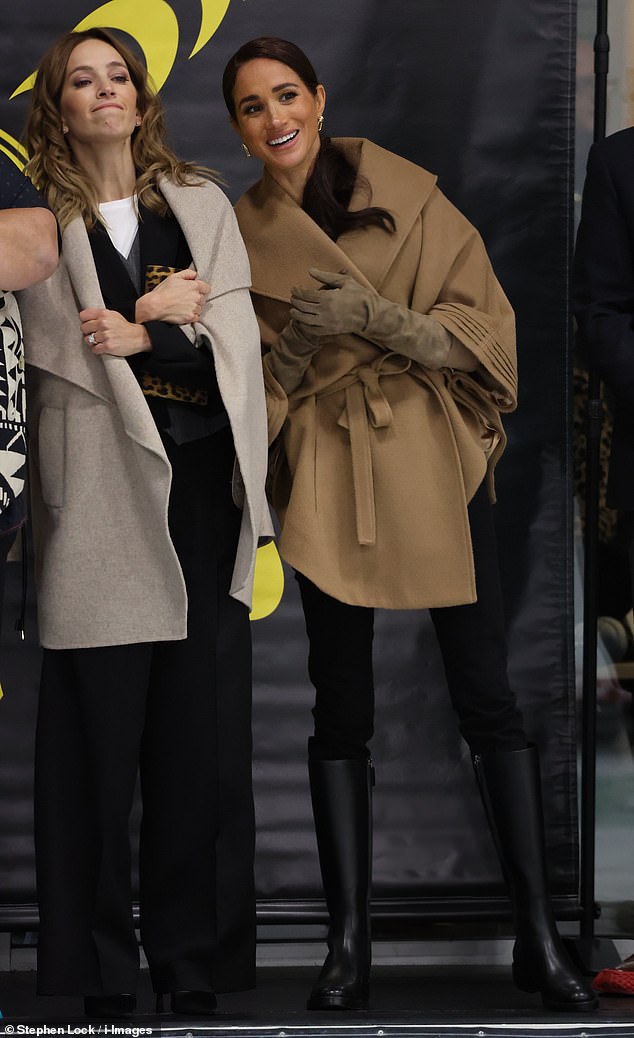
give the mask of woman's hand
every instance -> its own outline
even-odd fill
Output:
[[[478,367],[477,357],[433,317],[410,310],[380,296],[374,289],[363,286],[345,272],[326,272],[310,267],[310,275],[323,286],[319,289],[299,288],[292,290],[290,315],[292,320],[302,331],[318,341],[320,337],[350,333],[359,334],[387,350],[411,358],[432,371],[448,366],[459,370],[472,371]]]
[[[311,267],[309,272],[314,279],[321,283],[319,288],[302,287],[292,289],[290,315],[291,319],[308,329],[313,336],[327,336],[350,333],[363,333],[371,320],[379,297],[373,288],[366,288],[345,272],[326,272]]]
[[[197,271],[186,269],[169,275],[160,284],[137,300],[135,315],[138,323],[154,320],[158,320],[177,325],[189,324],[197,321],[210,290],[210,285],[198,278]]]
[[[285,391],[289,395],[300,385],[313,357],[321,349],[321,339],[310,335],[309,330],[302,328],[291,320],[272,345],[269,356],[274,376]]]
[[[129,322],[117,311],[91,308],[81,311],[79,315],[81,331],[88,346],[95,355],[104,354],[121,357],[127,357],[138,353],[151,351],[152,345],[147,331],[142,325]]]

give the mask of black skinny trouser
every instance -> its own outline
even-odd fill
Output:
[[[132,915],[129,820],[137,772],[140,766],[143,807],[140,847],[141,936],[156,990],[230,990],[251,987],[254,981],[255,909],[253,874],[254,828],[251,783],[251,648],[248,610],[228,595],[239,532],[240,514],[231,501],[232,439],[229,429],[179,447],[164,438],[173,473],[169,510],[170,531],[184,574],[188,595],[188,636],[185,640],[44,652],[36,747],[36,862],[41,921],[38,961],[38,989],[41,994],[108,994],[135,990],[138,958]]]
[[[440,647],[452,705],[458,716],[460,731],[473,753],[513,750],[527,746],[522,719],[508,681],[505,625],[492,512],[486,489],[482,484],[468,507],[476,578],[477,600],[474,604],[432,609],[430,613]],[[309,675],[316,690],[313,737],[309,741],[309,758],[327,760],[368,757],[367,743],[373,735],[374,697],[372,654],[374,609],[344,604],[321,591],[303,575],[297,572],[309,641]]]

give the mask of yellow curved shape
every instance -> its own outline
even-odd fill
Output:
[[[14,91],[9,98],[10,101],[17,96],[32,89],[35,79],[36,73],[34,72],[26,78]]]
[[[28,160],[28,154],[26,148],[16,139],[7,132],[1,129],[0,130],[0,138],[10,144],[15,151],[24,158],[25,162]]]
[[[106,27],[123,31],[135,39],[145,54],[148,71],[155,89],[159,91],[166,81],[175,61],[178,46],[179,30],[177,18],[169,4],[163,0],[108,0],[108,2],[98,7],[75,26],[73,32],[98,27]],[[37,73],[33,72],[13,93],[10,99],[32,88]]]
[[[25,164],[17,157],[10,150],[0,143],[0,152],[3,152],[16,165],[19,170],[23,170]]]
[[[253,595],[253,606],[250,616],[251,621],[266,617],[275,611],[281,599],[284,587],[284,576],[281,561],[275,543],[271,542],[257,550]]]
[[[201,0],[202,13],[201,24],[198,37],[189,57],[190,59],[206,45],[217,30],[223,19],[229,7],[230,0]]]
[[[28,157],[27,153],[21,143],[4,130],[0,129],[0,150],[11,159],[11,160],[22,172]],[[8,147],[1,141],[5,141],[11,147]]]

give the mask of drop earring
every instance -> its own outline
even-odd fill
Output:
[[[317,125],[318,132],[321,133],[323,125],[324,119],[324,118],[323,114],[320,114],[318,118]]]
[[[251,154],[247,146],[243,141],[242,144],[242,148],[247,159],[251,158]]]

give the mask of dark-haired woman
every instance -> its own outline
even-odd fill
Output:
[[[254,302],[265,349],[265,377],[273,438],[273,502],[281,521],[280,552],[297,572],[309,641],[309,673],[316,690],[314,733],[309,741],[309,773],[322,876],[331,921],[328,956],[308,1003],[310,1008],[362,1008],[367,1005],[370,959],[369,899],[371,831],[371,769],[367,744],[373,732],[372,608],[430,608],[443,657],[450,694],[470,749],[512,896],[517,934],[513,976],[522,990],[539,991],[548,1007],[574,1011],[595,1008],[596,997],[569,961],[556,930],[546,888],[543,824],[537,755],[528,742],[507,676],[504,628],[490,502],[493,469],[505,442],[499,414],[517,403],[513,313],[494,275],[478,233],[438,190],[435,176],[363,139],[320,139],[326,94],[304,52],[286,41],[264,37],[247,43],[230,59],[222,81],[225,100],[246,152],[264,162],[264,176],[239,201],[236,212],[251,260]]]
[[[138,768],[143,799],[140,854],[140,931],[155,990],[169,993],[175,1013],[212,1013],[216,992],[253,986],[255,934],[250,710],[251,696],[249,608],[257,539],[272,532],[264,491],[266,419],[258,330],[249,297],[250,269],[230,204],[199,168],[180,162],[165,144],[162,110],[141,62],[112,34],[96,29],[61,37],[44,56],[35,82],[28,128],[31,176],[52,207],[62,229],[62,262],[53,278],[21,295],[27,348],[40,637],[44,648],[36,750],[36,857],[40,921],[37,988],[41,994],[84,994],[87,1014],[108,1017],[133,1013],[139,960],[131,895],[129,817]]]

